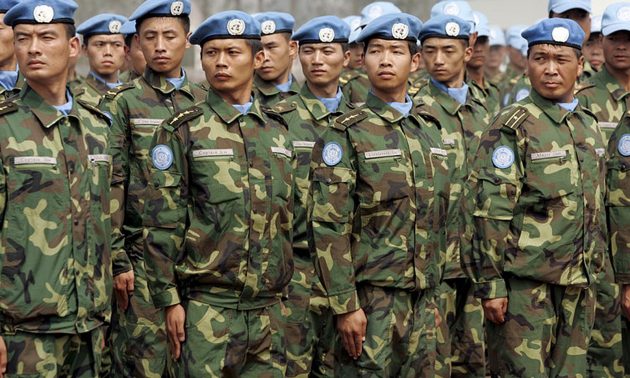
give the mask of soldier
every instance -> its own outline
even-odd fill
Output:
[[[104,340],[103,329],[109,321],[112,282],[109,238],[111,234],[110,207],[111,157],[108,153],[109,119],[95,107],[77,98],[78,94],[67,89],[67,68],[69,57],[80,54],[80,42],[75,36],[73,17],[78,4],[69,0],[26,0],[14,5],[4,16],[4,23],[14,30],[17,62],[27,82],[12,102],[5,102],[0,109],[0,161],[2,166],[0,184],[1,243],[0,254],[0,377],[99,377],[102,347]]]
[[[147,61],[147,66],[142,77],[112,90],[106,94],[103,106],[112,114],[112,148],[114,181],[122,184],[122,189],[113,191],[113,238],[112,242],[114,286],[117,305],[114,309],[114,319],[112,323],[112,345],[115,375],[128,376],[163,375],[167,368],[167,342],[163,311],[155,307],[148,291],[143,254],[142,217],[146,187],[150,180],[146,168],[150,145],[154,131],[163,120],[201,100],[206,93],[190,82],[181,66],[188,45],[190,3],[186,0],[149,0],[141,4],[132,14],[131,20],[136,21],[137,31],[136,38]]]
[[[483,333],[483,312],[480,301],[472,295],[470,279],[466,275],[460,263],[461,248],[469,243],[460,239],[466,221],[460,209],[463,186],[469,174],[469,166],[474,159],[480,135],[491,119],[482,102],[473,96],[472,91],[465,81],[465,65],[473,54],[469,45],[472,23],[455,16],[442,15],[431,18],[424,26],[420,34],[422,45],[422,56],[430,76],[429,84],[422,88],[415,98],[418,102],[418,108],[441,120],[441,138],[448,154],[450,191],[450,198],[447,216],[447,249],[445,270],[441,286],[439,306],[445,320],[439,330],[437,375],[442,376],[460,376],[483,377],[485,373],[485,347]]]
[[[545,19],[524,31],[522,36],[528,40],[528,70],[532,85],[530,97],[502,110],[482,136],[470,179],[471,209],[474,213],[473,256],[470,262],[475,278],[475,295],[482,299],[487,322],[489,359],[497,364],[499,376],[546,377],[578,377],[587,375],[587,349],[594,319],[595,304],[593,284],[601,267],[603,255],[606,251],[606,224],[604,208],[605,188],[605,146],[594,116],[579,105],[573,94],[576,80],[581,73],[583,62],[581,51],[585,33],[575,21],[563,19]]]
[[[121,27],[128,20],[124,17],[116,14],[105,13],[90,18],[77,27],[77,31],[83,38],[82,50],[87,57],[90,70],[82,85],[85,91],[82,98],[93,105],[98,107],[103,96],[109,91],[122,83],[118,80],[119,72],[124,63],[125,50],[124,37],[121,33]]]
[[[190,38],[191,43],[201,46],[202,66],[210,86],[206,100],[172,117],[159,128],[152,142],[150,170],[153,178],[153,190],[145,206],[145,250],[151,294],[157,307],[165,309],[168,334],[174,358],[178,360],[175,373],[180,377],[222,376],[281,377],[285,375],[286,365],[282,295],[286,292],[293,270],[291,243],[293,215],[293,185],[292,170],[295,160],[286,124],[279,115],[262,106],[256,95],[252,96],[254,70],[262,66],[265,58],[261,42],[259,24],[248,14],[238,11],[228,11],[215,14],[204,21]]]
[[[13,29],[9,27],[3,22],[4,14],[13,6],[19,2],[18,0],[0,0],[0,100],[4,100],[19,92],[24,84],[24,80],[17,67],[17,62],[14,51],[14,40]]]
[[[596,73],[600,71],[604,63],[604,56],[602,44],[602,35],[601,31],[602,15],[598,16],[593,16],[591,23],[591,32],[589,38],[585,43],[583,48],[583,52],[585,59],[590,65],[590,70],[585,69],[584,75],[588,80]]]
[[[286,329],[288,358],[287,377],[310,376],[330,377],[334,375],[334,341],[335,331],[332,313],[323,289],[316,274],[307,239],[307,208],[310,185],[309,170],[313,146],[334,119],[352,109],[339,86],[339,80],[344,64],[348,61],[347,48],[350,29],[344,21],[334,16],[323,16],[312,19],[299,28],[291,38],[299,44],[298,56],[306,81],[299,93],[279,103],[274,109],[282,115],[288,126],[297,160],[297,167],[294,173],[295,182],[293,236],[293,255],[295,268],[289,288],[289,298],[285,303],[289,312]]]
[[[126,49],[125,60],[126,70],[120,74],[120,81],[127,83],[142,76],[146,68],[146,61],[139,43],[139,39],[135,37],[136,33],[136,21],[128,21],[121,27],[121,32],[125,37],[125,43]]]
[[[501,71],[503,65],[505,61],[507,52],[505,36],[503,31],[499,25],[490,25],[490,31],[489,42],[490,48],[486,62],[485,70],[486,78],[492,83],[498,87],[501,85],[505,73]]]
[[[425,113],[415,114],[413,100],[406,94],[408,75],[417,68],[419,57],[416,44],[421,22],[416,17],[402,13],[381,16],[366,26],[357,40],[366,44],[365,66],[371,85],[366,104],[336,119],[332,126],[326,129],[313,151],[312,178],[311,242],[316,254],[316,267],[333,312],[340,341],[336,355],[339,360],[336,376],[372,376],[433,377],[435,350],[435,323],[439,320],[435,304],[435,290],[441,275],[445,241],[445,214],[448,191],[446,153],[440,141],[438,121]]]
[[[483,13],[474,11],[473,14],[477,20],[476,24],[477,38],[473,48],[473,52],[471,58],[466,65],[467,84],[471,87],[474,96],[482,101],[486,109],[492,117],[500,110],[500,89],[486,77],[484,68],[490,51],[490,44],[489,40],[490,34],[490,29],[487,18]]]
[[[254,85],[258,93],[259,99],[264,106],[271,107],[280,101],[299,92],[299,84],[291,72],[294,60],[297,53],[297,44],[290,39],[293,31],[295,20],[290,14],[281,12],[266,12],[255,15],[255,19],[261,24],[261,40],[263,45],[265,60],[262,66],[256,70]]]
[[[507,106],[514,102],[514,98],[511,94],[514,87],[519,79],[526,77],[525,73],[526,63],[527,42],[522,38],[521,34],[527,27],[523,25],[516,25],[507,29],[506,36],[508,47],[507,51],[509,59],[509,63],[504,75],[504,78],[500,86],[501,90],[502,106]],[[522,98],[526,97],[529,93],[523,93]]]

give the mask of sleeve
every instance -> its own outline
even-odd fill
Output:
[[[483,134],[468,184],[466,205],[473,216],[472,233],[472,250],[468,257],[473,261],[464,261],[464,265],[470,268],[474,284],[474,295],[480,298],[488,299],[508,296],[503,274],[504,257],[508,245],[509,231],[515,207],[520,195],[524,152],[518,146],[515,130],[503,126],[499,124],[494,124]],[[500,149],[512,151],[513,162],[508,166],[493,154]]]
[[[320,279],[325,289],[333,314],[342,314],[358,310],[360,306],[356,288],[354,266],[351,251],[352,228],[356,207],[356,203],[354,194],[356,183],[355,154],[346,134],[336,129],[329,128],[317,142],[313,151],[310,173],[311,185],[309,204],[309,242],[316,260],[315,266]],[[335,165],[334,151],[341,152],[341,160]],[[330,146],[334,146],[330,151],[330,157],[323,159],[323,154]]]
[[[104,111],[108,113],[112,121],[111,130],[110,149],[112,157],[113,167],[111,189],[111,198],[112,240],[111,244],[113,273],[114,276],[132,270],[132,265],[125,248],[125,237],[123,226],[125,220],[126,194],[129,181],[129,158],[130,138],[129,133],[128,110],[126,105],[126,101],[119,96],[115,100],[103,105]]]
[[[180,303],[179,290],[175,268],[177,263],[182,259],[186,228],[188,224],[188,171],[187,152],[179,134],[166,129],[163,124],[154,135],[147,168],[152,179],[148,186],[147,196],[145,200],[143,220],[144,228],[144,258],[146,266],[149,290],[156,307],[166,307]],[[156,164],[151,155],[162,155]],[[173,159],[169,165],[168,158]]]

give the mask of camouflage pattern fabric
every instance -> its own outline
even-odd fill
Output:
[[[366,102],[367,96],[371,85],[365,71],[361,69],[356,68],[354,69],[344,69],[340,78],[340,83],[344,97],[354,106],[361,106]]]
[[[179,111],[187,108],[205,96],[205,92],[186,80],[178,91],[161,76],[148,68],[142,77],[107,92],[102,105],[111,114],[113,121],[111,132],[112,136],[113,180],[120,185],[120,190],[112,190],[112,217],[113,231],[112,246],[114,275],[134,269],[134,291],[127,311],[121,313],[116,306],[110,344],[113,350],[114,374],[121,376],[142,376],[149,377],[163,374],[167,364],[167,344],[163,311],[155,307],[148,293],[146,274],[143,260],[142,215],[146,189],[149,178],[146,167],[150,144],[155,130],[163,121]]]
[[[474,80],[469,80],[467,83],[470,87],[473,96],[478,99],[481,100],[485,107],[491,118],[498,113],[501,107],[500,100],[501,102],[500,94],[500,90],[498,86],[494,84],[489,80],[485,79],[483,84],[478,83]]]
[[[62,377],[85,378],[96,378],[101,377],[101,352],[104,341],[104,333],[101,326],[85,333],[75,334],[16,332],[2,335],[8,349],[8,364],[4,377],[29,377],[52,378]]]
[[[598,71],[587,61],[584,62],[584,67],[582,75],[579,77],[578,81],[581,83],[590,80]]]
[[[81,94],[75,93],[72,111],[66,117],[49,105],[27,85],[13,102],[3,104],[0,113],[0,163],[2,167],[0,178],[0,211],[2,218],[0,265],[2,284],[0,288],[0,328],[5,333],[20,331],[35,333],[86,333],[109,322],[112,284],[110,240],[111,233],[110,204],[111,159],[109,153],[109,125],[107,117],[96,108],[78,99]]]
[[[99,107],[104,95],[111,89],[104,83],[95,78],[93,75],[87,75],[87,76],[80,86],[80,88],[84,90],[82,96],[81,94],[81,99],[89,103],[94,106]]]
[[[142,73],[138,73],[132,69],[122,72],[119,76],[119,80],[123,83],[128,83],[142,76]]]
[[[507,106],[524,99],[530,94],[531,90],[531,82],[529,78],[526,74],[523,74],[515,81],[511,88],[506,97],[503,98],[504,104],[503,106]]]
[[[291,84],[288,92],[282,92],[273,84],[265,81],[257,75],[254,75],[254,91],[258,99],[263,106],[272,107],[279,102],[300,92],[300,86],[296,78],[291,74]],[[206,86],[206,91],[210,86]]]
[[[316,142],[333,119],[353,109],[343,97],[336,112],[331,113],[305,84],[298,95],[293,96],[275,105],[274,110],[281,114],[289,128],[297,163],[294,175],[295,182],[293,236],[293,253],[295,268],[289,288],[288,299],[285,303],[289,314],[287,318],[287,377],[329,376],[333,374],[334,364],[334,320],[321,284],[316,274],[311,254],[308,248],[307,227],[307,213],[310,187],[309,174],[312,150]]]
[[[472,254],[466,256],[465,266],[470,268],[475,281],[475,295],[481,298],[509,297],[507,322],[488,333],[490,354],[501,348],[502,374],[511,366],[523,370],[522,376],[539,376],[541,360],[546,372],[563,372],[572,376],[586,374],[586,348],[592,326],[575,328],[580,333],[565,344],[553,339],[546,349],[540,345],[541,330],[550,328],[551,335],[557,335],[573,327],[573,321],[582,321],[577,316],[568,318],[561,316],[548,319],[546,306],[539,305],[542,312],[537,313],[531,308],[532,289],[541,301],[549,301],[552,295],[564,295],[566,300],[555,302],[553,311],[571,314],[583,313],[587,323],[595,304],[591,304],[592,285],[603,268],[606,250],[606,227],[604,205],[606,191],[604,178],[606,155],[605,146],[594,116],[584,108],[579,107],[573,112],[568,112],[532,91],[530,96],[510,107],[503,109],[482,137],[470,181],[470,207],[474,212],[474,233]],[[527,354],[515,350],[523,339],[515,339],[523,329],[519,324],[526,320],[533,325],[531,342],[538,344],[527,349]],[[506,284],[506,278],[514,278],[513,284],[524,283],[523,292],[512,301],[511,292],[519,289]],[[511,331],[515,335],[506,348],[504,340]],[[574,347],[569,360],[559,355]]]

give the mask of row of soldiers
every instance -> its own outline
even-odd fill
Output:
[[[2,219],[0,258],[0,376],[183,376],[325,376],[484,377],[488,374],[525,377],[622,376],[630,369],[629,288],[630,120],[625,99],[630,87],[630,2],[609,5],[599,25],[591,25],[589,0],[549,0],[549,18],[528,27],[511,27],[506,36],[464,0],[436,3],[426,24],[388,2],[371,3],[356,17],[317,16],[294,31],[294,17],[278,11],[251,15],[233,10],[210,15],[191,35],[188,0],[146,0],[128,18],[112,14],[97,15],[74,28],[74,0],[0,0],[0,82],[5,100],[0,107],[0,212]],[[206,81],[193,84],[181,66],[188,44],[198,45]],[[75,77],[74,66],[82,49],[91,67],[86,78]],[[290,69],[297,57],[306,81],[300,86]],[[501,69],[506,51],[511,59],[506,71]]]

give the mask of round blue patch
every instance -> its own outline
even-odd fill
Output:
[[[152,150],[151,154],[152,160],[154,167],[160,170],[166,170],[172,165],[173,161],[173,153],[171,149],[165,145],[161,144],[155,146]]]
[[[511,148],[504,146],[500,146],[493,152],[492,159],[494,166],[498,168],[503,169],[511,167],[514,162],[515,158],[514,153]]]
[[[342,160],[343,150],[339,143],[333,142],[329,142],[325,144],[322,153],[322,157],[325,164],[329,166],[334,166],[338,164]]]
[[[630,156],[630,134],[624,134],[619,140],[617,148],[619,153],[623,156],[625,157]]]

